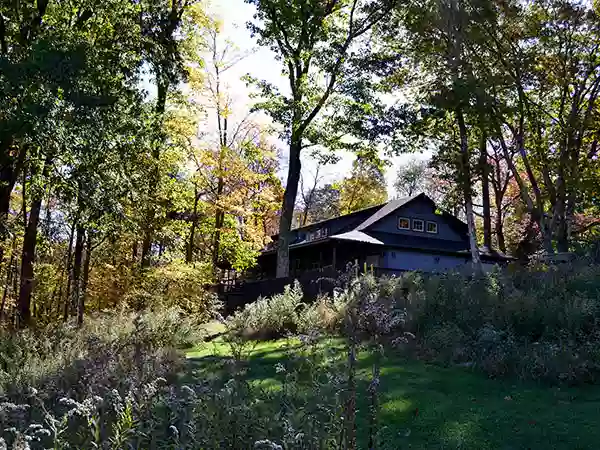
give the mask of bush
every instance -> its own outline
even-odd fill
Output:
[[[570,264],[551,266],[534,266],[524,269],[499,269],[480,276],[467,276],[457,273],[434,274],[421,276],[410,273],[396,277],[380,279],[374,286],[372,280],[362,282],[369,287],[362,295],[377,296],[380,303],[406,307],[406,328],[417,336],[421,356],[446,363],[463,363],[480,368],[491,376],[517,375],[521,378],[570,383],[596,381],[600,379],[600,365],[596,349],[600,344],[600,337],[596,331],[600,322],[600,266],[590,265],[584,259]]]
[[[261,298],[250,304],[245,305],[244,309],[235,313],[226,323],[227,329],[230,334],[247,338],[267,340],[281,337],[287,333],[296,333],[300,326],[300,313],[306,307],[302,301],[303,295],[300,283],[296,281],[293,286],[286,286],[283,293],[275,295],[270,298]]]
[[[414,342],[413,348],[420,357],[448,364],[458,363],[478,368],[491,376],[518,376],[525,379],[574,383],[600,381],[600,332],[600,266],[590,264],[584,259],[569,264],[498,269],[480,276],[451,273],[423,275],[412,273],[378,279],[368,275],[355,279],[349,278],[342,292],[333,298],[322,297],[309,306],[302,303],[302,292],[297,284],[283,294],[251,304],[229,321],[229,328],[237,337],[269,339],[296,332],[309,333],[318,332],[348,335],[353,334],[360,339],[401,343]]]
[[[343,356],[317,351],[307,345],[289,347],[285,365],[280,364],[275,368],[282,389],[267,389],[244,379],[242,366],[233,361],[224,363],[225,372],[221,374],[213,364],[209,372],[183,383],[179,373],[184,360],[174,347],[185,344],[190,336],[183,320],[175,310],[162,313],[129,314],[96,317],[80,330],[69,327],[42,330],[37,334],[26,332],[5,336],[0,353],[5,362],[13,350],[18,350],[17,359],[6,365],[8,371],[1,381],[0,406],[0,448],[26,449],[143,448],[168,449],[225,448],[337,448],[342,424],[343,377],[335,375],[339,363],[343,364]]]
[[[299,317],[299,331],[306,334],[310,333],[319,332],[334,334],[339,332],[343,325],[343,320],[346,306],[345,299],[340,297],[333,298],[325,296],[321,296],[312,304],[303,309]]]
[[[14,333],[4,330],[0,339],[0,395],[6,395],[14,399],[26,398],[30,388],[52,392],[55,399],[65,396],[99,392],[120,386],[124,388],[158,377],[166,376],[176,370],[176,365],[169,367],[173,362],[178,348],[196,342],[194,331],[195,325],[176,308],[157,312],[132,313],[124,311],[119,313],[101,314],[91,318],[80,329],[68,324]]]
[[[200,324],[213,319],[221,310],[223,305],[215,294],[207,291],[206,287],[210,281],[210,272],[208,267],[202,265],[194,266],[177,262],[173,262],[167,265],[151,268],[139,275],[135,281],[134,285],[125,296],[125,301],[127,305],[137,310],[150,309],[178,308],[189,315],[193,315]]]

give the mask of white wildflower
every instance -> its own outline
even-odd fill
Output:
[[[283,450],[282,446],[271,441],[266,439],[264,440],[260,440],[255,442],[254,446],[256,447],[254,448],[263,448],[269,450]]]
[[[277,363],[275,366],[276,373],[285,373],[286,371],[286,369],[284,365],[280,363]]]
[[[184,385],[181,387],[181,391],[190,397],[195,397],[196,394],[195,393],[193,389],[186,385]]]

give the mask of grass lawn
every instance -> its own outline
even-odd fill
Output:
[[[385,449],[431,449],[446,448],[481,449],[600,449],[600,387],[566,388],[552,388],[531,384],[502,380],[493,380],[467,369],[442,367],[406,360],[398,356],[388,356],[382,367],[380,417]],[[249,377],[257,382],[278,383],[274,365],[278,362],[285,362],[284,340],[257,344],[249,355]],[[188,356],[200,376],[202,372],[218,373],[220,360],[228,355],[228,346],[218,341],[190,351]],[[360,359],[361,393],[365,392],[370,370],[369,355],[363,352]],[[366,431],[366,398],[359,400],[359,434],[364,438]],[[322,345],[339,346],[336,341]]]

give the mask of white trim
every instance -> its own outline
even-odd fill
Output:
[[[411,222],[410,218],[404,217],[398,217],[397,222],[397,228],[400,230],[410,230],[411,228]],[[400,227],[400,222],[401,220],[405,220],[408,221],[408,227],[406,228]]]
[[[425,230],[425,221],[421,219],[412,219],[412,230],[418,232],[424,232]],[[420,222],[421,224],[421,229],[418,229],[415,227],[415,223],[417,223]]]
[[[425,226],[425,230],[427,233],[434,234],[438,234],[438,230],[439,230],[437,222],[431,221],[427,221]],[[435,226],[435,231],[429,231],[428,227],[429,225],[430,224],[436,225]]]

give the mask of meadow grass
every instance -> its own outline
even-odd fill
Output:
[[[539,384],[516,381],[491,379],[468,368],[437,366],[407,359],[399,355],[386,354],[381,371],[380,421],[382,449],[410,449],[452,448],[471,449],[585,449],[598,448],[600,440],[600,386],[585,386],[576,388],[560,387],[547,387]],[[276,363],[285,363],[296,342],[292,339],[248,344],[246,377],[253,382],[274,389],[279,389],[281,377],[276,376]],[[187,354],[194,376],[218,376],[226,365],[222,362],[231,358],[230,346],[218,339],[194,349]],[[359,354],[359,376],[358,432],[362,440],[360,448],[366,448],[367,424],[367,399],[365,394],[371,370],[371,355],[367,350]],[[329,339],[318,343],[320,352],[328,348],[336,351],[344,351],[341,340]]]

